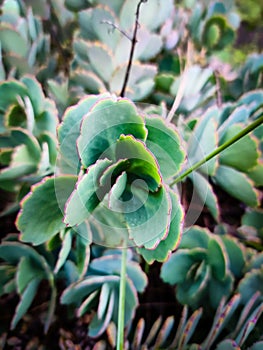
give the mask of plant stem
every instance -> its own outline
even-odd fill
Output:
[[[137,6],[135,17],[135,24],[134,31],[131,44],[131,49],[130,53],[129,60],[125,76],[123,85],[120,95],[122,97],[126,96],[125,95],[125,93],[128,82],[129,77],[131,70],[134,52],[137,41],[137,35],[139,24],[139,19],[140,7],[142,4],[143,3],[147,2],[147,0],[140,0]]]
[[[117,350],[123,350],[124,348],[124,343],[125,313],[125,305],[126,283],[126,277],[127,255],[127,250],[126,245],[125,245],[122,250],[121,271],[120,281],[119,298],[118,319],[117,341]]]
[[[205,163],[220,153],[245,136],[256,128],[261,124],[263,123],[263,115],[257,119],[241,131],[238,133],[232,138],[217,148],[201,160],[197,162],[196,163],[173,180],[170,185],[171,186],[181,181],[191,173],[197,169]]]

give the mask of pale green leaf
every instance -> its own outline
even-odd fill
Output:
[[[167,261],[162,265],[161,272],[161,277],[163,280],[165,282],[173,285],[184,282],[187,274],[194,262],[190,254],[188,249],[181,249],[171,255]]]
[[[181,168],[185,155],[181,145],[181,141],[179,136],[173,124],[166,123],[163,119],[156,117],[146,117],[146,127],[148,131],[148,134],[146,142],[147,146],[157,159],[160,169],[160,171],[164,179],[165,180],[172,176],[177,174]]]
[[[64,213],[63,215],[65,203],[73,190],[77,178],[73,176],[60,176],[55,178],[45,178],[42,182],[35,185],[31,188],[31,192],[24,198],[21,204],[21,208],[17,220],[17,226],[22,233],[21,237],[22,241],[30,242],[36,245],[46,242],[64,228],[65,228],[65,224],[63,221]]]
[[[210,239],[208,244],[207,259],[208,263],[211,267],[213,276],[218,280],[222,281],[226,277],[228,262],[227,256],[223,245],[221,240],[215,238],[211,238],[213,239]]]
[[[85,297],[93,292],[97,289],[101,287],[103,283],[119,283],[120,277],[118,276],[88,276],[83,280],[79,282],[74,283],[64,290],[62,294],[61,299],[62,304],[75,304],[79,305],[83,299]]]
[[[220,163],[225,165],[230,166],[240,171],[244,172],[248,171],[257,165],[258,157],[259,159],[259,154],[257,148],[257,140],[250,135],[247,135],[220,153],[219,159]],[[220,145],[228,141],[234,137],[237,133],[243,130],[244,126],[238,124],[234,124],[228,128],[221,140]]]
[[[212,186],[206,178],[201,174],[197,172],[194,172],[188,176],[192,180],[194,188],[198,194],[202,201],[202,204],[205,204],[211,213],[216,222],[219,222],[219,207],[217,197],[214,192]]]
[[[217,184],[218,184],[227,192],[234,197],[248,205],[252,207],[258,206],[259,203],[258,192],[254,187],[250,179],[244,174],[230,167],[225,166],[221,165],[217,170],[214,178]]]
[[[69,165],[72,169],[72,170],[75,175],[79,166],[79,158],[76,145],[77,139],[80,133],[80,126],[82,118],[87,114],[92,106],[101,98],[105,95],[99,96],[90,95],[81,99],[77,105],[68,108],[65,112],[61,123],[58,128],[58,139],[60,146],[60,152],[62,157]]]
[[[70,252],[72,244],[72,232],[73,231],[69,230],[63,235],[62,240],[62,245],[59,254],[54,271],[55,274],[58,273],[58,272],[64,264]]]
[[[12,320],[11,327],[11,329],[15,329],[18,323],[28,310],[37,292],[37,289],[39,285],[40,281],[40,279],[36,278],[29,282],[22,295],[19,303],[16,308],[14,316]]]
[[[122,134],[125,135],[132,135],[136,138],[145,140],[147,133],[147,131],[144,126],[143,120],[139,115],[133,103],[126,99],[104,98],[93,107],[83,120],[81,128],[81,133],[78,142],[78,150],[83,165],[87,167],[96,162],[100,158],[106,158],[105,155],[114,157],[113,152],[115,144]]]
[[[198,226],[193,226],[190,228],[186,228],[184,233],[183,234],[182,239],[180,244],[180,248],[193,249],[198,247],[203,248],[207,250],[210,237],[209,231],[206,229],[202,228]]]
[[[230,274],[227,274],[224,280],[220,281],[214,278],[211,278],[209,282],[209,299],[211,306],[215,309],[216,309],[220,302],[223,296],[224,297],[229,297],[229,296],[233,289],[234,279]]]
[[[171,252],[176,249],[180,242],[181,237],[182,233],[182,228],[183,212],[178,196],[174,192],[170,191],[169,194],[171,198],[172,204],[172,212],[170,220],[170,225],[168,234],[158,245],[154,250],[151,250],[143,248],[138,248],[138,251],[149,264],[156,260],[159,261],[165,261]]]
[[[108,159],[98,161],[88,169],[88,173],[83,175],[78,181],[74,190],[66,203],[65,210],[65,214],[64,221],[67,225],[72,226],[78,225],[87,219],[93,211],[103,199],[106,193],[105,189],[99,185],[99,179],[102,173],[111,163]]]
[[[26,40],[15,28],[10,25],[6,23],[2,23],[0,29],[0,35],[1,45],[4,51],[5,51],[9,53],[13,53],[14,55],[18,55],[24,57],[26,57],[28,50],[28,44]]]
[[[116,145],[116,151],[115,155],[117,160],[126,159],[128,160],[128,166],[126,172],[129,174],[133,174],[133,176],[139,179],[146,181],[150,191],[157,191],[161,183],[161,176],[158,164],[155,158],[152,153],[148,150],[143,142],[139,140],[136,140],[133,136],[129,135],[127,136],[121,135]]]
[[[230,270],[236,278],[238,278],[242,277],[242,273],[245,265],[244,248],[237,240],[230,236],[226,235],[222,236],[221,237],[221,238],[225,246],[229,261],[229,266]]]
[[[161,240],[162,240],[168,235],[171,215],[171,200],[168,192],[163,186],[157,191],[159,192],[151,193],[144,187],[135,187],[136,185],[132,189],[130,194],[127,193],[128,203],[124,201],[124,211],[129,233],[129,238],[132,239],[137,247],[144,247],[148,249],[153,249],[157,247]]]
[[[16,274],[16,278],[17,290],[21,296],[24,292],[28,284],[34,279],[41,279],[41,275],[43,279],[44,275],[45,276],[44,272],[40,270],[38,266],[36,266],[30,258],[26,257],[22,257],[18,265]]]

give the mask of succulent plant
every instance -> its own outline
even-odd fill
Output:
[[[246,242],[250,242],[251,244],[255,243],[256,246],[259,245],[259,248],[263,238],[263,230],[262,226],[263,218],[263,212],[261,208],[254,209],[250,208],[247,208],[246,212],[244,214],[241,219],[241,225],[238,230],[242,235]]]
[[[211,182],[207,176],[224,190],[234,197],[251,207],[257,207],[259,204],[259,192],[257,187],[261,186],[263,170],[262,165],[262,126],[259,126],[251,135],[247,135],[226,150],[222,151],[219,156],[212,159],[189,176],[194,185],[196,190],[202,201],[209,209],[216,221],[219,221],[219,209],[216,196],[215,196]],[[182,125],[181,131],[187,143],[188,153],[188,167],[194,164],[210,154],[214,150],[227,142],[240,132],[251,120],[258,118],[263,101],[262,90],[256,90],[243,95],[236,103],[224,103],[221,108],[214,106],[207,110],[203,115],[199,117],[194,114],[193,118],[190,116]]]
[[[1,96],[0,107],[0,133],[1,151],[0,162],[2,168],[0,172],[0,187],[5,190],[18,194],[18,198],[26,194],[26,190],[32,183],[37,182],[44,176],[50,173],[53,173],[57,155],[57,145],[55,135],[58,122],[57,111],[53,102],[45,96],[40,85],[34,77],[30,76],[25,76],[19,80],[11,79],[0,83],[0,92]],[[19,195],[21,189],[23,194]]]
[[[103,333],[109,325],[110,322],[117,324],[118,307],[119,297],[119,287],[121,267],[121,252],[117,250],[105,250],[101,256],[92,260],[89,265],[88,271],[85,277],[71,285],[64,291],[61,297],[62,304],[71,304],[77,306],[77,314],[79,317],[88,312],[92,312],[92,320],[89,326],[88,334],[92,337],[97,337]],[[141,269],[139,264],[132,259],[133,255],[129,249],[127,265],[126,292],[127,296],[125,300],[125,325],[133,318],[136,306],[138,305],[138,298],[137,293],[143,291],[147,283],[147,277]]]
[[[176,112],[179,116],[181,114],[187,116],[191,113],[194,113],[196,110],[203,109],[215,102],[216,98],[216,87],[214,81],[214,73],[211,67],[202,68],[199,64],[194,64],[191,66],[186,68],[182,75],[180,70],[176,76],[174,73],[174,65],[170,65],[168,60],[167,69],[165,66],[165,57],[163,63],[161,61],[162,71],[157,76],[155,80],[156,84],[156,90],[153,95],[154,102],[166,101],[169,106],[177,95],[183,93]]]
[[[170,316],[164,320],[160,316],[151,326],[146,333],[147,326],[146,321],[142,318],[131,327],[127,337],[126,348],[132,350],[144,349],[145,350],[159,350],[163,349],[186,350],[203,350],[216,349],[224,350],[226,349],[235,350],[243,348],[252,332],[260,328],[260,317],[263,311],[263,304],[259,302],[258,295],[256,294],[252,296],[251,301],[244,306],[240,305],[240,295],[236,294],[228,301],[222,299],[215,313],[211,322],[213,326],[200,324],[203,318],[203,309],[199,308],[189,315],[190,310],[186,305],[183,309],[181,315],[175,316]],[[115,330],[112,324],[107,328],[108,342],[113,348],[115,345]],[[262,341],[252,341],[252,345],[246,347],[246,349],[253,350],[259,349],[262,345]],[[93,349],[100,349],[104,350],[107,346],[105,341],[103,339],[95,345]],[[207,327],[206,334],[202,336],[200,333],[204,334],[204,326]]]
[[[8,235],[2,242],[0,246],[0,257],[2,261],[0,263],[0,283],[1,281],[0,296],[7,293],[16,292],[19,296],[20,300],[16,308],[11,324],[11,329],[14,329],[18,323],[27,312],[37,294],[40,283],[44,280],[48,281],[51,295],[50,297],[48,311],[45,322],[45,331],[47,331],[52,320],[55,309],[57,292],[54,280],[54,274],[47,258],[40,254],[38,251],[27,245],[17,241],[17,235]]]
[[[256,251],[252,250],[250,258],[248,257],[244,276],[240,282],[237,289],[241,295],[242,299],[242,303],[244,304],[248,303],[252,294],[258,293],[260,300],[263,300],[263,287],[262,289],[263,273],[262,265],[263,259],[263,252],[256,254]]]
[[[179,242],[181,229],[182,211],[176,192],[168,188],[167,182],[170,177],[179,171],[184,158],[177,132],[159,117],[143,115],[130,100],[112,97],[107,95],[89,96],[83,99],[75,106],[68,109],[58,130],[60,159],[57,164],[57,172],[64,175],[48,178],[33,187],[31,192],[22,203],[22,209],[18,217],[17,224],[22,233],[21,240],[38,244],[49,240],[66,227],[73,227],[78,233],[82,225],[91,229],[93,241],[107,246],[136,246],[138,250],[149,263],[155,260],[163,261]],[[31,207],[40,207],[32,217]],[[47,190],[49,194],[49,203],[44,203]],[[54,208],[50,217],[50,207]],[[88,237],[85,232],[83,237]]]
[[[107,91],[119,95],[121,91],[125,76],[127,66],[129,59],[129,55],[134,24],[134,19],[130,14],[136,12],[136,2],[129,0],[123,2],[118,2],[114,3],[104,2],[98,2],[98,5],[82,11],[78,12],[79,26],[79,30],[76,34],[73,42],[74,54],[71,72],[71,82],[75,87],[80,86],[87,93],[101,93]],[[142,63],[148,61],[157,55],[161,50],[163,46],[163,42],[158,30],[168,17],[173,7],[173,2],[169,0],[165,4],[156,0],[147,2],[141,7],[140,22],[137,38],[137,43],[134,54],[134,63],[132,67],[126,96],[134,100],[141,100],[150,94],[154,86],[154,78],[157,72],[157,68],[154,64]]]
[[[257,54],[255,53],[248,56],[246,62],[239,68],[236,79],[231,82],[228,87],[227,92],[234,100],[238,98],[243,94],[249,91],[258,89],[262,89],[263,85],[262,77],[263,65],[263,54]]]
[[[222,297],[228,297],[233,290],[234,278],[242,276],[242,271],[245,264],[243,251],[241,246],[229,236],[224,236],[220,237],[203,228],[193,226],[184,233],[180,244],[180,248],[175,251],[163,265],[161,271],[161,277],[166,282],[176,286],[176,296],[179,302],[190,306],[196,308],[202,305],[211,305],[214,309],[218,306]]]
[[[1,22],[0,29],[0,80],[4,80],[9,77],[13,77],[17,78],[26,73],[30,73],[35,74],[39,72],[41,65],[47,61],[50,54],[50,36],[44,33],[42,20],[34,15],[30,7],[27,8],[23,2],[16,0],[5,0],[1,6],[1,14],[0,18]]]
[[[209,51],[222,50],[226,46],[232,43],[235,37],[235,30],[239,27],[240,19],[235,9],[234,1],[228,1],[222,0],[220,1],[209,1],[208,4],[201,4],[196,2],[189,22],[189,30],[196,44],[200,47],[205,47]]]

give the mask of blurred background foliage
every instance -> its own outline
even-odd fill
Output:
[[[84,115],[87,95],[94,94],[103,98],[112,94],[120,95],[129,58],[137,1],[129,0],[2,0],[0,4],[0,187],[1,196],[0,304],[4,311],[0,316],[0,348],[12,349],[16,346],[27,349],[70,349],[75,348],[113,349],[116,342],[116,310],[120,269],[120,252],[92,244],[86,227],[79,227],[87,241],[70,228],[61,227],[61,211],[50,211],[60,229],[38,243],[35,238],[41,227],[29,233],[31,244],[23,242],[15,221],[19,208],[26,203],[25,196],[42,181],[45,185],[39,193],[40,202],[36,208],[46,207],[46,214],[50,212],[47,203],[54,203],[44,193],[54,194],[51,176],[56,175],[58,155],[61,151],[57,131],[66,118],[81,119]],[[186,213],[181,244],[165,263],[154,263],[150,267],[134,249],[129,250],[127,288],[129,293],[126,336],[129,349],[235,349],[259,350],[262,346],[263,258],[263,217],[262,202],[263,170],[263,129],[262,125],[238,143],[187,177],[181,185],[180,199]],[[201,159],[261,116],[263,109],[263,2],[256,0],[147,0],[141,7],[138,38],[126,96],[134,101],[148,104],[147,112],[173,123],[183,140],[183,146],[187,153],[186,167]],[[68,193],[74,186],[75,178],[64,177],[62,181]],[[202,214],[192,222],[189,208]]]

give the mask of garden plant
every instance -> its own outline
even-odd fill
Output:
[[[263,348],[263,195],[263,55],[260,40],[253,46],[237,46],[240,30],[245,23],[259,26],[263,17],[263,6],[254,1],[230,0],[36,0],[3,0],[0,6],[0,180],[1,206],[0,281],[0,349],[148,349],[233,350],[242,349],[259,350]],[[156,283],[160,286],[157,299],[160,305],[167,304],[169,310],[155,309],[150,297]],[[143,310],[149,304],[153,311],[150,315]]]

